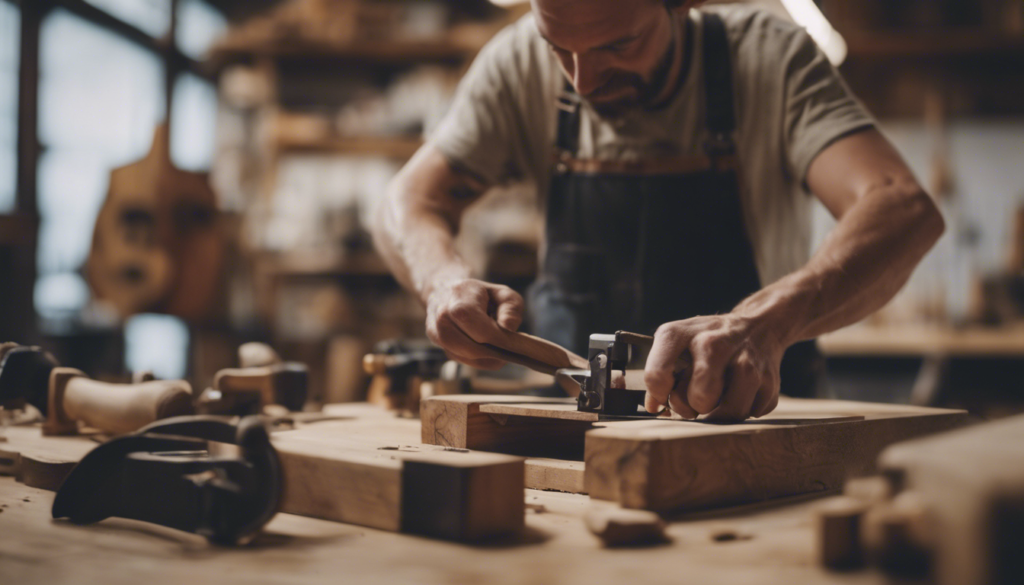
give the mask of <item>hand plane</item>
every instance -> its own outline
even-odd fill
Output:
[[[577,388],[577,411],[591,412],[610,417],[636,417],[649,418],[657,415],[643,410],[646,388],[630,388],[626,369],[639,349],[649,349],[653,343],[653,337],[620,331],[613,334],[592,334],[589,341],[588,356],[589,367],[584,369],[561,369],[556,372],[556,379],[563,388],[570,386]]]
[[[601,417],[632,417],[649,418],[657,415],[643,410],[646,391],[642,384],[630,384],[630,378],[626,373],[627,365],[643,350],[649,349],[653,345],[654,337],[622,331],[611,334],[591,334],[587,359],[547,341],[526,334],[504,331],[506,338],[500,341],[502,345],[486,344],[499,358],[539,371],[554,375],[556,381],[569,395],[577,398],[578,411],[598,413]]]

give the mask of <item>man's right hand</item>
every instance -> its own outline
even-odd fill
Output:
[[[451,358],[472,367],[491,370],[500,368],[505,362],[494,357],[494,353],[480,344],[491,343],[500,339],[498,326],[513,331],[517,330],[522,321],[524,304],[523,297],[509,287],[467,278],[461,278],[441,282],[433,287],[427,299],[426,331],[430,340],[444,349]]]

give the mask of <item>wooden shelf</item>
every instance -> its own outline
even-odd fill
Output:
[[[989,30],[965,29],[965,30],[889,32],[852,32],[844,34],[849,50],[849,59],[869,58],[933,58],[984,57],[1024,57],[1024,36]]]
[[[825,354],[832,357],[875,356],[931,356],[935,355],[973,357],[997,356],[1002,357],[1024,357],[1024,325],[998,328],[975,327],[964,329],[957,329],[939,326],[915,325],[855,326],[822,336],[819,340],[819,345]]]
[[[461,62],[470,58],[479,50],[480,46],[473,46],[444,39],[424,41],[375,41],[335,43],[295,39],[286,41],[273,41],[264,43],[228,44],[221,45],[212,51],[209,61],[216,69],[230,62],[255,58],[287,59],[292,58],[325,58],[349,61],[358,61],[385,64],[402,64],[426,62]]]
[[[341,138],[306,139],[284,136],[278,136],[276,147],[282,152],[331,153],[370,156],[377,156],[401,160],[406,160],[412,157],[423,144],[423,139],[416,137],[363,137]]]
[[[298,252],[261,255],[258,260],[261,272],[274,277],[313,277],[358,276],[389,277],[391,273],[381,257],[373,251],[354,254],[330,253],[309,254]]]

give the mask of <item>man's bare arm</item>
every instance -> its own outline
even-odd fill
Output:
[[[809,263],[803,268],[745,300],[735,311],[753,317],[760,316],[786,344],[815,337],[861,320],[887,303],[906,282],[916,266],[944,231],[944,221],[934,203],[917,182],[897,152],[877,130],[868,130],[843,139],[823,151],[813,162],[808,173],[808,186],[839,221]]]
[[[495,338],[498,325],[515,331],[522,320],[523,299],[508,287],[486,283],[472,278],[470,268],[455,250],[455,239],[465,210],[480,198],[487,187],[469,174],[453,168],[439,151],[429,145],[423,147],[392,181],[374,219],[372,227],[376,246],[399,281],[417,295],[428,309],[426,328],[429,338],[448,351],[453,358],[473,366],[491,369],[503,364],[479,345]]]
[[[703,317],[668,323],[659,328],[646,366],[647,407],[652,413],[668,402],[675,411],[691,418],[704,413],[716,418],[736,420],[768,413],[778,404],[779,366],[786,347],[855,322],[886,304],[905,283],[915,267],[944,231],[944,221],[931,199],[918,184],[898,153],[878,131],[867,130],[839,140],[819,154],[808,171],[807,184],[839,221],[807,265],[747,298],[729,314]],[[692,370],[677,372],[673,369],[677,358],[688,351],[694,360]]]

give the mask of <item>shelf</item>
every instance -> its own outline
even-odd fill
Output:
[[[843,34],[849,48],[849,59],[925,58],[1020,57],[1024,57],[1024,35],[1011,34],[1005,32],[971,29],[966,30],[895,32],[851,32]]]
[[[939,355],[969,357],[997,356],[1006,357],[1024,357],[1024,326],[1011,326],[999,328],[974,327],[965,329],[954,329],[950,327],[908,324],[900,326],[855,326],[822,336],[818,342],[824,354],[831,357],[901,356],[906,357]]]
[[[280,136],[277,141],[277,148],[283,153],[333,153],[360,156],[377,156],[401,160],[406,160],[412,157],[423,144],[423,140],[419,138],[407,137],[361,137],[345,138],[301,139],[292,137]]]
[[[385,64],[405,64],[427,62],[462,62],[472,57],[481,47],[447,40],[405,41],[375,41],[335,43],[294,39],[285,41],[272,41],[264,43],[225,44],[214,49],[208,61],[218,68],[226,63],[253,58],[287,59],[292,58],[324,58]]]
[[[257,257],[260,272],[269,276],[286,278],[356,276],[390,277],[391,273],[381,257],[374,252],[366,252],[349,254],[322,252],[310,253],[290,252],[277,254],[265,253]]]

